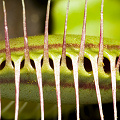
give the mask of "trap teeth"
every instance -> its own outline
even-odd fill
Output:
[[[83,64],[85,48],[86,28],[87,7],[87,0],[85,0],[85,6],[84,17],[81,41],[80,48],[79,56],[75,58],[77,59],[72,58],[73,70],[74,84],[75,88],[76,102],[77,120],[79,120],[80,117],[79,112],[80,114],[79,105],[79,92],[78,69],[78,64],[81,63]],[[101,7],[101,12],[100,31],[100,43],[99,47],[98,62],[96,57],[95,61],[92,61],[93,73],[96,91],[99,108],[101,120],[105,119],[104,118],[102,108],[102,103],[101,98],[99,85],[98,72],[99,66],[102,66],[103,68],[103,6],[104,0],[102,0]],[[60,59],[55,62],[54,63],[54,74],[56,87],[56,91],[58,110],[58,119],[61,120],[62,115],[61,110],[61,105],[60,86]],[[111,64],[111,75],[112,91],[113,97],[114,115],[114,119],[116,120],[117,118],[116,96],[116,68],[117,70],[119,69],[120,59],[120,55],[116,66],[116,67],[114,62],[112,59],[110,60]],[[37,60],[33,61],[35,62],[36,73],[38,84],[40,101],[41,113],[41,119],[44,120],[44,100],[43,95],[42,80],[41,65],[41,61]],[[20,61],[16,61],[18,62],[15,62],[15,120],[19,119],[18,118],[19,106],[19,94],[20,74]],[[51,0],[48,0],[47,10],[46,15],[45,27],[44,46],[44,58],[43,63],[49,63],[48,43],[48,26],[49,22],[50,4]],[[5,32],[5,37],[6,61],[7,65],[9,62],[11,65],[11,57],[9,41],[8,30],[6,13],[5,2],[3,1],[4,20]],[[24,0],[22,0],[23,10],[23,21],[24,41],[24,47],[25,61],[28,61],[28,64],[30,61],[29,51],[27,35],[26,20],[25,9]],[[68,4],[66,12],[65,26],[64,31],[63,41],[62,56],[62,63],[65,63],[66,65],[66,41],[67,25],[69,6],[70,0],[68,0]],[[1,116],[1,97],[0,99],[0,118]]]

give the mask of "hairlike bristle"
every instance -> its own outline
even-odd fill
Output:
[[[38,84],[40,98],[40,102],[41,112],[41,120],[44,120],[44,104],[43,95],[42,80],[41,65],[40,61],[39,64],[36,60],[35,64],[36,68],[36,72]],[[24,37],[24,41],[25,55],[25,59],[26,63],[29,62],[30,62],[29,51],[28,43],[27,34],[26,22],[25,7],[24,0],[22,0],[23,10],[23,23]],[[47,35],[45,31],[45,35],[47,36],[47,39],[44,40],[47,40],[48,43],[48,29],[47,30],[46,29],[47,33]],[[50,6],[50,2],[49,0],[49,5],[47,6]],[[47,25],[47,29],[48,27],[48,23],[46,23]],[[49,10],[49,7],[48,8]]]
[[[98,60],[94,62],[92,66],[93,66],[93,71],[95,86],[96,92],[98,103],[99,109],[101,120],[104,120],[104,117],[102,107],[102,103],[100,91],[99,84],[98,73],[98,69],[100,65],[102,68],[103,63],[102,65],[103,61],[103,8],[104,0],[102,0],[101,7],[101,13],[100,28],[100,38],[99,51]]]
[[[81,119],[80,118],[80,112],[79,93],[79,88],[78,69],[80,64],[84,64],[85,41],[86,37],[86,29],[87,9],[87,0],[85,0],[84,20],[83,23],[82,34],[80,48],[79,56],[73,57],[72,55],[70,56],[72,60],[73,70],[73,74],[75,90],[76,102],[77,120]],[[101,11],[100,30],[100,35],[99,50],[98,59],[97,56],[93,58],[91,56],[91,60],[95,85],[96,92],[98,103],[100,114],[101,120],[104,120],[104,117],[102,107],[102,103],[99,85],[99,70],[98,72],[99,67],[103,67],[103,46],[104,48],[103,39],[103,12],[104,0],[102,0],[101,7]],[[119,70],[120,62],[120,55],[119,57],[116,66],[115,65],[115,60],[112,56],[110,59],[111,73],[112,95],[113,97],[114,119],[115,120],[117,120],[117,108],[116,103],[117,105],[116,98],[116,74]],[[58,120],[62,119],[61,103],[60,86],[60,56],[58,56],[53,60],[54,62],[54,75],[55,79],[56,91],[58,110]],[[15,63],[15,120],[18,120],[18,115],[27,104],[27,101],[21,108],[21,110],[19,108],[19,101],[20,73],[20,65],[21,61],[19,58]],[[41,66],[41,62],[42,56],[41,58],[37,58],[33,61],[35,62],[36,73],[38,84],[40,101],[41,115],[41,120],[44,120],[44,99],[43,94],[42,77]],[[49,64],[48,42],[48,32],[49,20],[50,6],[51,0],[48,0],[46,16],[45,27],[44,46],[44,58],[43,63],[45,63]],[[3,0],[4,21],[5,35],[5,42],[6,58],[6,62],[8,65],[12,65],[11,59],[11,55],[9,41],[8,31],[7,20],[5,4],[5,1]],[[25,63],[30,63],[29,48],[28,44],[27,31],[26,24],[25,5],[24,0],[22,0],[23,12],[23,21],[24,41],[24,45]],[[70,0],[68,0],[67,8],[66,13],[65,23],[63,40],[62,55],[62,63],[66,63],[66,41],[67,25],[68,15]],[[8,110],[14,103],[12,100],[2,111],[2,113]],[[1,120],[1,90],[0,92],[0,120]]]
[[[15,62],[15,120],[18,120],[19,106],[19,93],[20,79],[20,62],[22,62],[18,59],[19,60]],[[28,44],[27,35],[26,22],[25,9],[24,0],[22,0],[23,12],[23,23],[24,37],[24,45],[25,59],[26,62],[30,60],[29,55],[29,51]]]
[[[112,58],[111,60],[111,76],[112,90],[113,100],[114,114],[114,120],[117,120],[117,114],[116,99],[116,73],[115,64],[115,60],[114,62]],[[98,62],[98,66],[101,66],[102,68],[103,64],[103,12],[104,0],[102,0],[101,7],[101,13],[100,28],[100,40],[99,49]],[[119,66],[118,64],[117,66]]]
[[[50,4],[51,0],[48,0],[47,8],[46,15],[45,28],[44,42],[44,57],[43,62],[48,64],[49,62],[48,48],[48,32],[49,20],[50,8]]]
[[[59,60],[55,60],[57,61],[53,63],[55,64],[54,67],[55,65],[54,72],[55,79],[56,89],[57,100],[58,108],[58,120],[61,120],[61,115],[62,117],[61,110],[61,103],[60,88],[60,60],[59,62],[60,58]],[[66,13],[65,24],[64,31],[63,40],[62,55],[62,65],[63,63],[66,64],[66,39],[67,25],[68,16],[69,6],[70,0],[68,0],[67,8]]]
[[[80,108],[79,103],[79,85],[78,81],[79,83],[78,78],[78,65],[83,65],[84,61],[83,62],[84,58],[84,53],[85,45],[86,31],[86,26],[87,12],[87,0],[85,0],[85,3],[84,16],[83,24],[82,33],[81,41],[80,48],[79,56],[77,62],[79,63],[75,63],[74,61],[73,65],[73,69],[74,81],[76,96],[76,102],[77,116],[77,120],[79,120],[79,115],[80,113],[79,106]]]
[[[55,65],[54,70],[55,81],[56,87],[56,93],[57,97],[58,111],[58,120],[61,120],[61,115],[62,117],[61,110],[61,103],[60,88],[60,60],[59,57],[57,61],[57,58],[55,63],[54,61],[54,67]],[[68,0],[67,8],[66,13],[65,24],[64,33],[63,40],[62,55],[62,65],[63,63],[66,64],[66,39],[67,25],[68,14],[69,8],[69,4],[70,0]]]
[[[18,116],[19,106],[19,91],[20,77],[20,62],[16,61],[18,62],[15,64],[15,120],[18,120]],[[6,12],[5,5],[5,1],[3,1],[3,7],[4,15],[4,19],[5,33],[5,43],[6,47],[5,45],[6,53],[6,63],[12,65],[11,62],[11,55],[10,50],[9,39],[8,32],[7,21]]]
[[[101,66],[102,68],[103,62],[103,12],[104,0],[102,0],[101,7],[101,13],[100,26],[100,38],[99,49],[98,62],[98,66]]]
[[[30,62],[29,51],[28,43],[27,32],[26,23],[26,19],[25,6],[24,0],[22,0],[23,12],[23,25],[24,39],[24,48],[25,60],[25,64],[29,62]]]
[[[86,31],[86,25],[87,11],[87,0],[85,0],[85,4],[84,17],[83,23],[82,34],[80,48],[79,57],[78,61],[79,59],[79,64],[82,64],[83,66],[84,61],[83,63],[84,57],[85,45]]]
[[[80,64],[83,65],[84,61],[83,63],[84,58],[85,44],[86,29],[86,24],[87,10],[87,0],[85,2],[84,18],[83,25],[82,34],[80,48],[79,57],[78,61],[79,59],[79,66]],[[95,85],[97,98],[98,102],[99,108],[101,119],[102,120],[104,119],[102,109],[102,105],[100,91],[99,85],[98,74],[98,68],[97,63],[92,65],[93,67],[93,72]]]
[[[35,61],[36,71],[37,78],[39,91],[40,99],[41,114],[41,120],[44,120],[44,101],[43,94],[42,79],[41,64],[41,59],[39,63],[38,61],[39,60]],[[49,60],[48,49],[48,33],[49,19],[50,5],[51,0],[48,0],[47,9],[46,15],[45,28],[44,43],[44,58],[43,63],[45,64],[49,64]]]
[[[67,24],[68,16],[69,6],[70,0],[68,0],[68,3],[66,13],[65,24],[64,31],[63,40],[62,53],[62,63],[66,64],[66,38],[67,28]]]
[[[6,57],[6,63],[12,65],[11,62],[11,54],[10,50],[9,37],[8,32],[7,19],[6,10],[5,5],[5,1],[3,1],[3,5],[4,17],[4,21],[5,35],[5,43]]]

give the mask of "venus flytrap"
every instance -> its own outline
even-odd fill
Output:
[[[82,36],[78,35],[67,35],[67,23],[68,15],[70,0],[68,0],[68,4],[66,14],[65,27],[64,32],[64,36],[60,35],[48,35],[48,29],[50,6],[50,0],[48,0],[45,25],[45,35],[29,37],[27,39],[27,34],[26,21],[24,0],[22,0],[23,12],[23,24],[24,38],[20,38],[12,39],[9,42],[6,13],[5,4],[3,0],[3,4],[5,27],[5,44],[3,40],[0,43],[1,46],[0,51],[0,78],[1,98],[15,100],[15,115],[15,120],[20,119],[36,119],[41,117],[42,120],[44,120],[44,118],[54,116],[53,113],[48,114],[48,109],[51,104],[57,103],[58,116],[58,120],[62,120],[62,115],[68,110],[64,110],[64,106],[67,106],[67,104],[76,104],[76,115],[77,120],[81,119],[80,114],[80,104],[87,104],[98,103],[100,114],[101,120],[105,119],[103,118],[104,110],[102,110],[102,103],[112,102],[112,95],[113,93],[114,120],[118,119],[117,118],[117,111],[116,102],[120,100],[119,91],[120,93],[120,78],[118,73],[119,71],[120,58],[119,57],[115,66],[116,57],[120,56],[120,51],[119,40],[114,41],[109,39],[104,38],[104,45],[103,42],[103,6],[104,0],[102,0],[101,7],[101,11],[100,38],[96,37],[86,36],[86,30],[87,8],[87,0],[85,0],[85,6]],[[35,107],[37,117],[28,113],[25,116],[24,110],[28,103],[19,103],[20,100],[25,101],[29,101],[40,102],[41,113],[40,115],[39,104],[31,106],[32,108]],[[13,118],[14,112],[11,112],[10,116],[5,117],[5,112],[14,102],[10,102],[0,113],[7,119]],[[106,57],[110,62],[111,75],[106,72],[103,64]],[[92,69],[85,66],[85,64],[91,64]],[[112,83],[112,89],[110,88]],[[116,93],[117,95],[117,101],[116,98]],[[4,44],[6,45],[4,48]],[[4,101],[0,102],[0,104]],[[57,114],[57,112],[54,113]]]

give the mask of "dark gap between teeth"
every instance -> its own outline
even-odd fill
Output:
[[[54,66],[53,61],[50,57],[49,59],[49,63],[52,69],[54,69]]]
[[[53,61],[50,57],[49,59],[49,63],[51,68],[54,69],[54,66]],[[41,68],[43,65],[43,57],[41,60]]]
[[[15,67],[13,60],[12,62],[12,66]]]
[[[4,60],[0,65],[0,70],[1,70],[5,67],[6,63],[6,60]]]
[[[73,70],[72,61],[70,57],[66,56],[66,63],[67,67],[69,70]],[[62,59],[61,57],[60,61],[60,65],[61,65]]]
[[[117,62],[119,57],[116,57],[116,61],[115,63],[117,66]],[[119,74],[120,72],[120,65],[119,67]]]
[[[30,60],[31,65],[35,70],[35,64],[33,60],[31,58]]]
[[[67,67],[69,70],[73,70],[72,61],[70,57],[66,56],[66,63]]]
[[[110,73],[110,62],[105,56],[103,60],[104,65],[103,68],[105,72],[106,73]]]
[[[92,71],[92,67],[91,62],[88,58],[84,57],[84,67],[87,72],[91,72]]]
[[[4,69],[4,68],[6,64],[6,60],[4,60],[0,65],[0,70]],[[13,67],[15,67],[14,63],[15,62],[11,61]]]
[[[25,62],[25,61],[26,60],[22,60],[20,67],[21,70],[24,66]]]
[[[43,64],[43,57],[41,60],[41,68]]]

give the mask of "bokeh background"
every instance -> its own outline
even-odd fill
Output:
[[[46,12],[47,0],[25,0],[26,8],[27,26],[28,36],[30,36],[44,34],[44,30],[45,16]],[[116,39],[120,39],[120,0],[104,0],[104,37]],[[21,0],[6,0],[7,18],[8,21],[9,35],[10,38],[20,37],[23,36],[22,17],[22,7]],[[51,5],[50,17],[49,32],[51,34],[63,34],[64,30],[65,14],[66,14],[67,2],[69,0],[52,0]],[[85,0],[70,0],[70,5],[68,17],[68,26],[67,33],[70,34],[80,34],[82,33],[82,29],[84,12],[84,8]],[[87,19],[87,23],[86,34],[88,35],[95,36],[99,36],[100,32],[100,16],[101,0],[88,0]],[[2,0],[0,0],[0,40],[4,40],[4,24],[3,13]]]
[[[120,0],[104,0],[104,11],[103,9],[104,15],[104,37],[116,39],[119,39],[120,37],[120,30],[119,32],[120,24]],[[85,0],[70,0],[70,5],[68,19],[68,26],[67,33],[70,34],[81,34],[82,32],[83,20],[84,12],[84,8]],[[87,11],[87,16],[86,31],[86,35],[95,36],[99,36],[100,34],[100,16],[101,4],[101,0],[88,0]],[[67,0],[57,0],[57,1],[53,3],[52,14],[51,14],[53,19],[52,24],[53,22],[53,33],[60,33],[62,34],[64,30],[65,15],[66,11]]]
[[[45,18],[46,10],[47,0],[25,0],[26,10],[27,26],[27,28],[28,36],[39,35],[44,33],[44,28]],[[22,14],[22,4],[21,0],[5,0],[7,13],[7,18],[9,33],[9,38],[11,38],[22,37],[23,35],[23,26],[22,19],[23,21]],[[0,0],[0,40],[3,40],[4,38],[4,20],[3,13],[2,0]]]

